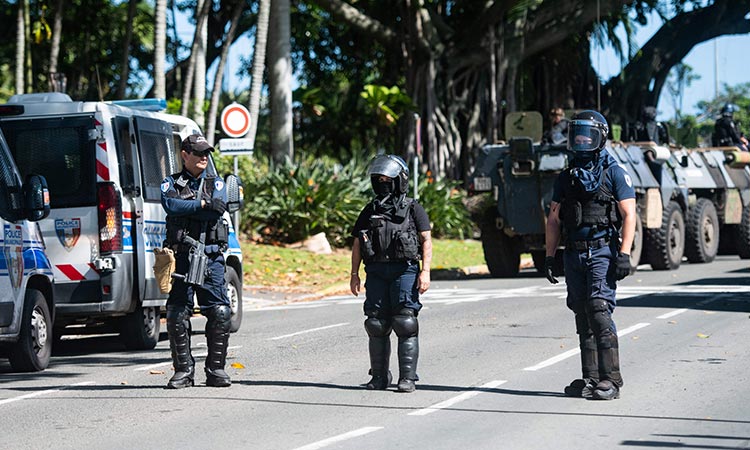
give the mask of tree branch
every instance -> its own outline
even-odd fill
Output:
[[[349,25],[383,43],[389,45],[397,43],[397,35],[395,31],[360,11],[342,0],[313,0],[311,1],[330,13],[331,15]]]

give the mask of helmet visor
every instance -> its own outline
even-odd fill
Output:
[[[368,173],[369,176],[378,175],[384,175],[394,179],[405,169],[395,158],[391,158],[390,155],[382,155],[375,158],[371,164]]]
[[[578,152],[595,151],[602,147],[606,139],[600,127],[594,121],[584,120],[576,120],[569,123],[568,136],[568,149]]]

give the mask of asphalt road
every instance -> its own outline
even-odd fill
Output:
[[[202,318],[195,318],[193,345],[197,361],[197,386],[177,391],[163,389],[172,372],[166,335],[154,351],[134,352],[125,351],[112,335],[64,340],[46,371],[36,374],[13,374],[4,360],[0,362],[0,449],[175,449],[198,448],[247,449],[465,449],[750,448],[750,350],[750,262],[722,256],[714,264],[688,265],[671,272],[641,271],[621,282],[615,319],[618,327],[624,385],[621,399],[605,402],[563,397],[562,388],[581,373],[572,313],[565,308],[565,284],[552,285],[529,269],[515,280],[484,279],[435,282],[423,300],[425,307],[420,315],[421,350],[417,391],[411,394],[363,389],[368,377],[367,339],[362,324],[361,299],[349,296],[273,305],[270,300],[247,299],[243,328],[230,338],[231,388],[206,388],[202,369],[205,352]]]

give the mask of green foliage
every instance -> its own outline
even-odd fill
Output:
[[[433,179],[429,173],[426,177],[421,178],[418,186],[419,198],[419,203],[423,205],[431,220],[433,237],[442,238],[455,238],[462,239],[471,235],[473,226],[463,201],[467,194],[459,188],[460,182],[441,178]]]

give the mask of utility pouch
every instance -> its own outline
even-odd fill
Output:
[[[169,248],[158,248],[154,248],[155,260],[153,268],[156,279],[161,293],[166,294],[170,293],[172,279],[171,274],[175,271],[176,263],[173,250]]]
[[[407,231],[399,231],[395,237],[395,254],[396,260],[415,260],[419,259],[419,243],[416,233]]]
[[[192,248],[188,257],[189,265],[188,271],[185,275],[184,280],[185,283],[193,285],[203,285],[208,266],[208,258],[205,252],[199,252],[196,248]]]
[[[370,218],[370,222],[369,235],[372,241],[371,245],[373,250],[373,256],[376,254],[385,254],[387,242],[384,242],[383,234],[380,229],[385,226],[386,219],[381,215],[372,215]]]
[[[566,228],[570,230],[575,230],[579,228],[583,222],[583,209],[581,203],[578,201],[563,202],[561,213],[563,223]]]
[[[362,251],[363,260],[368,261],[372,260],[375,256],[375,252],[373,248],[372,242],[366,230],[362,230],[360,233],[360,247]]]

